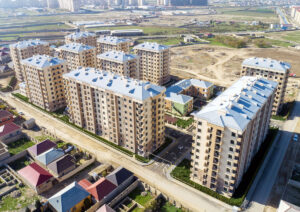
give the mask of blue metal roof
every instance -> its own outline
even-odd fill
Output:
[[[151,82],[146,82],[140,81],[126,77],[117,75],[113,73],[109,72],[102,71],[94,68],[80,68],[69,73],[64,74],[64,78],[70,78],[81,82],[86,83],[92,86],[108,90],[127,96],[131,97],[137,100],[145,100],[149,98],[153,97],[165,92],[165,87],[155,85],[149,83]]]
[[[138,49],[148,51],[153,51],[158,52],[164,50],[169,49],[169,46],[163,45],[156,43],[145,42],[145,43],[140,44],[134,47],[134,49]]]
[[[62,46],[59,47],[60,50],[63,50],[72,52],[77,53],[88,50],[93,49],[95,49],[95,47],[90,46],[78,43],[69,43],[71,44],[66,44]]]
[[[95,33],[84,31],[86,32],[75,32],[70,34],[65,37],[67,38],[74,39],[74,40],[82,38],[85,38],[93,36],[93,37],[97,35]]]
[[[23,64],[33,66],[40,68],[50,67],[53,66],[61,64],[65,64],[65,61],[60,59],[56,57],[52,57],[47,55],[35,55],[31,57],[23,60],[20,62]]]
[[[104,36],[106,37],[101,37],[97,39],[97,42],[102,43],[104,43],[114,45],[125,42],[130,42],[130,40],[128,39],[122,38],[111,36]]]
[[[246,76],[241,78],[235,83],[220,95],[201,110],[192,114],[197,118],[203,119],[209,122],[218,126],[232,128],[243,132],[247,125],[261,107],[267,100],[272,93],[276,90],[277,82],[272,81],[260,78]]]
[[[181,94],[180,94],[169,92],[170,93],[166,93],[166,95],[165,99],[167,99],[167,100],[181,104],[185,104],[194,99],[193,98],[193,97]]]
[[[20,41],[16,43],[10,45],[10,47],[15,48],[22,49],[33,46],[43,45],[47,45],[50,43],[43,41],[42,41],[38,39],[31,39],[33,40],[28,40]]]
[[[53,148],[43,153],[36,157],[36,159],[40,162],[45,165],[47,165],[63,156],[64,156],[64,151],[61,149],[57,149]]]
[[[90,194],[76,182],[74,182],[69,185],[51,197],[48,200],[52,207],[58,212],[65,212],[70,211],[70,209],[77,205],[80,202],[89,196]]]
[[[291,68],[291,65],[288,63],[268,58],[262,58],[252,57],[254,58],[249,58],[244,60],[242,64],[244,66],[248,66],[260,69],[266,69],[284,73]]]
[[[118,62],[120,63],[125,62],[129,60],[137,58],[137,56],[132,54],[127,54],[123,52],[119,51],[110,51],[97,55],[97,58],[106,60]]]

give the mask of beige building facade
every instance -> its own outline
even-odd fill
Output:
[[[127,54],[123,52],[115,51],[110,51],[99,55],[97,55],[97,67],[98,69],[114,73],[119,75],[136,79],[139,79],[139,61],[137,55]]]
[[[75,43],[80,43],[84,45],[96,47],[97,45],[97,37],[95,33],[93,33],[85,31],[86,32],[75,32],[66,36],[65,37],[65,42],[66,44]]]
[[[262,77],[266,79],[278,82],[278,86],[276,92],[273,106],[272,113],[274,115],[281,111],[284,102],[284,98],[286,90],[289,75],[291,67],[288,63],[275,60],[267,58],[249,58],[245,60],[244,60],[242,64],[242,68],[241,73],[242,76],[255,76]]]
[[[102,37],[98,38],[97,43],[97,54],[101,54],[110,51],[121,51],[127,53],[129,53],[130,42],[132,42],[128,39],[121,38],[117,37],[109,36],[104,36],[106,37]]]
[[[244,174],[249,167],[254,156],[267,136],[272,109],[272,104],[274,99],[277,83],[266,79],[246,76],[248,77],[243,77],[226,90],[219,96],[201,110],[193,114],[195,120],[194,141],[192,147],[191,180],[219,193],[230,198],[241,181]]]
[[[70,119],[74,124],[103,137],[115,144],[123,147],[134,153],[144,156],[148,156],[164,143],[165,130],[164,121],[164,98],[165,88],[151,84],[148,82],[141,82],[133,79],[120,76],[107,72],[91,68],[81,68],[64,75],[65,87],[70,117]]]
[[[168,46],[161,45],[156,43],[144,43],[138,45],[134,47],[134,51],[137,56],[139,56],[140,60],[139,59],[140,67],[140,80],[147,81],[158,85],[162,85],[170,81],[170,50]]]
[[[48,111],[52,112],[62,108],[66,106],[66,105],[62,75],[67,73],[67,67],[66,62],[60,59],[53,57],[45,55],[36,55],[22,61],[22,65],[24,70],[25,76],[25,80],[27,92],[27,97],[29,98],[30,102]]]
[[[91,46],[84,45],[79,43],[70,43],[62,46],[58,48],[59,53],[59,57],[67,61],[69,71],[72,70],[76,69],[79,67],[96,67],[96,48]]]
[[[46,55],[50,55],[50,47],[48,42],[46,42],[38,40],[29,40],[25,41],[21,41],[17,43],[13,44],[10,45],[10,52],[11,56],[14,66],[15,74],[16,72],[16,77],[19,82],[23,82],[24,80],[24,75],[21,63],[21,61],[34,55],[41,55],[45,54]]]

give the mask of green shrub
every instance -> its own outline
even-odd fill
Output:
[[[225,45],[235,48],[245,48],[247,45],[247,41],[243,39],[240,39],[228,36],[217,36],[216,35],[215,40]]]

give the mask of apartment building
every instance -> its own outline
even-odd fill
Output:
[[[46,42],[38,40],[29,40],[25,41],[21,41],[10,45],[10,52],[12,60],[14,65],[14,69],[16,74],[16,77],[19,82],[23,82],[24,80],[24,74],[22,68],[21,61],[28,58],[32,57],[34,55],[41,55],[45,54],[46,55],[50,55],[50,47],[48,42]]]
[[[244,76],[201,110],[193,114],[195,121],[195,129],[193,138],[192,155],[191,180],[220,193],[230,198],[241,181],[244,173],[246,172],[254,156],[258,151],[268,132],[269,125],[272,109],[272,104],[274,99],[277,83],[263,78]]]
[[[282,108],[284,100],[284,96],[286,91],[286,88],[291,67],[288,63],[275,60],[267,58],[248,58],[243,61],[242,66],[241,75],[244,76],[257,76],[262,77],[266,79],[278,82],[278,84],[273,105],[272,114],[274,115],[278,113]]]
[[[97,55],[97,67],[98,69],[118,74],[119,75],[132,78],[139,79],[139,61],[137,56],[132,54],[127,54],[123,52],[117,51],[108,51],[110,52],[106,52],[99,55]]]
[[[165,88],[145,82],[139,81],[96,69],[90,68],[80,68],[64,75],[66,95],[69,111],[71,121],[75,124],[105,138],[110,141],[131,151],[142,156],[148,156],[164,143],[165,130],[164,121],[164,102]]]
[[[79,11],[79,10],[81,6],[81,0],[58,0],[58,2],[60,9],[69,10],[67,11],[75,12]]]
[[[65,42],[66,44],[75,43],[81,43],[81,44],[90,46],[97,47],[97,37],[95,33],[87,32],[75,32],[66,36],[65,37]]]
[[[105,36],[107,37],[102,37],[98,38],[97,43],[97,54],[101,54],[105,52],[114,50],[115,51],[121,51],[127,53],[129,53],[130,40],[122,38],[110,36]]]
[[[25,73],[24,78],[26,83],[27,95],[28,99],[29,97],[30,102],[48,111],[52,112],[57,110],[66,106],[66,105],[62,75],[67,72],[67,67],[66,62],[58,58],[53,57],[45,55],[34,55],[34,56],[21,61]]]
[[[140,80],[148,81],[155,84],[160,85],[162,85],[166,83],[170,80],[170,50],[168,46],[161,45],[156,43],[150,43],[146,42],[138,45],[134,47],[134,51],[137,56],[139,56],[140,60]]]
[[[79,67],[96,67],[96,48],[91,46],[84,45],[79,43],[70,43],[62,46],[58,48],[59,53],[59,57],[67,61],[69,71],[72,70],[76,69]]]

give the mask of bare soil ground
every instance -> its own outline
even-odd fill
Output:
[[[8,86],[10,81],[12,77],[13,76],[11,76],[4,78],[0,78],[0,88],[3,88],[7,86],[7,84]]]
[[[292,66],[291,72],[300,75],[300,65],[299,54],[300,56],[300,51],[290,48],[268,48],[264,49],[258,48],[247,48],[239,49],[216,46],[204,45],[196,45],[172,48],[171,69],[171,74],[178,77],[183,78],[195,77],[200,79],[207,80],[222,86],[228,86],[240,77],[241,62],[248,57],[264,57],[271,58],[287,62],[289,62]]]

